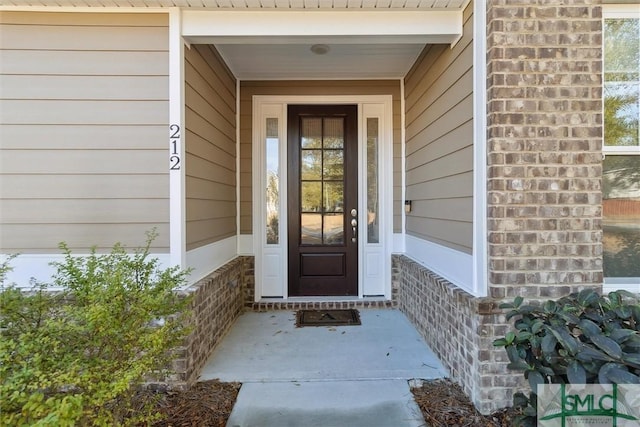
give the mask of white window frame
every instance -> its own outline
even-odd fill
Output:
[[[617,18],[628,18],[640,20],[640,8],[638,5],[626,4],[617,4],[615,5],[603,5],[603,20]],[[622,289],[637,293],[640,293],[640,277],[605,277],[604,282],[603,291],[606,292]],[[640,145],[636,146],[606,146],[603,139],[602,152],[603,150],[603,158],[608,155],[640,155]],[[604,74],[605,70],[603,65],[603,85],[604,87]],[[604,33],[603,35],[603,55],[604,53]],[[604,116],[604,97],[603,99],[603,118]],[[603,57],[603,64],[605,59]]]

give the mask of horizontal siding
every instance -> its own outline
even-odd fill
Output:
[[[30,253],[47,254],[60,254],[57,243],[65,242],[75,253],[88,253],[94,246],[98,252],[103,252],[112,246],[115,241],[129,248],[138,247],[144,243],[144,235],[140,238],[141,233],[154,228],[161,233],[153,243],[150,249],[152,253],[162,253],[167,252],[168,243],[168,236],[164,237],[162,231],[165,226],[164,221],[159,223],[121,223],[98,224],[92,223],[58,224],[40,223],[36,226],[32,224],[14,224],[10,226],[4,226],[0,228],[0,240],[3,244],[3,252],[26,254]],[[4,242],[15,242],[9,249]],[[55,245],[43,244],[49,241],[56,242]]]
[[[252,234],[252,96],[257,95],[358,95],[392,95],[393,105],[393,169],[393,226],[394,232],[401,232],[402,199],[401,160],[402,155],[401,144],[401,105],[400,82],[395,80],[359,80],[355,81],[241,81],[240,117],[240,233],[245,234]]]
[[[164,51],[67,51],[47,50],[3,50],[0,65],[0,73],[7,75],[12,74],[36,74],[56,76],[60,75],[83,76],[115,76],[119,75],[138,76],[168,76],[168,53]],[[6,49],[7,44],[4,40],[1,45]]]
[[[131,27],[159,27],[166,28],[168,24],[168,19],[166,14],[152,13],[139,14],[115,13],[99,13],[83,14],[80,20],[78,13],[68,13],[58,12],[54,13],[44,12],[14,13],[4,12],[0,14],[0,24],[17,24],[47,26],[61,26],[70,27],[85,26],[98,27],[102,26],[111,28],[120,26]]]
[[[68,150],[47,149],[49,150],[3,150],[3,154],[0,160],[0,166],[3,174],[72,174],[81,179],[80,175],[100,174],[98,175],[121,174],[131,175],[136,174],[151,174],[161,176],[166,170],[166,153],[160,150]]]
[[[167,14],[117,14],[18,12],[1,12],[0,17],[0,137],[2,153],[0,160],[0,222],[0,241],[3,252],[41,253],[59,253],[58,242],[65,241],[75,252],[83,252],[94,246],[103,251],[118,241],[130,247],[144,245],[146,231],[156,227],[159,235],[153,245],[153,252],[169,252],[169,201],[166,136],[168,121],[168,19]]]
[[[467,253],[472,253],[473,219],[473,81],[472,4],[464,12],[464,36],[454,47],[438,45],[427,46],[405,79],[406,137],[406,198],[412,201],[412,211],[407,215],[406,230],[408,234]]]
[[[169,196],[169,181],[166,174],[159,174],[160,176],[152,174],[99,174],[94,173],[84,175],[80,180],[77,175],[49,174],[28,175],[22,174],[3,175],[2,182],[0,186],[0,199],[56,199],[67,200],[70,194],[79,199],[160,199],[166,200]],[[158,185],[159,180],[165,181],[165,185]]]
[[[167,202],[162,199],[137,199],[133,200],[121,199],[96,199],[84,198],[72,199],[66,198],[64,199],[46,199],[47,213],[47,220],[49,224],[59,224],[76,223],[93,224],[116,223],[124,224],[131,223],[142,223],[147,222],[160,223],[169,215]],[[42,221],[41,207],[43,199],[19,199],[13,200],[8,209],[3,209],[3,221],[8,224],[38,224]]]
[[[167,96],[166,89],[168,82],[168,76],[73,76],[63,75],[55,76],[49,75],[45,76],[39,75],[3,75],[3,95],[4,99],[25,100],[92,100],[96,99],[113,101],[131,99],[165,101]]]
[[[407,184],[407,191],[416,201],[425,200],[441,200],[453,198],[469,198],[473,196],[473,173],[470,171],[467,172],[443,177],[439,179],[426,182],[413,183]]]
[[[138,125],[142,123],[154,125],[168,123],[168,112],[166,100],[162,101],[136,100],[89,100],[11,100],[3,99],[3,111],[0,116],[0,124],[19,124],[28,125],[32,124],[39,125],[44,124],[67,125],[85,124]]]
[[[130,149],[151,150],[166,149],[159,144],[159,140],[166,140],[167,130],[166,124],[160,125],[100,125],[90,124],[67,126],[61,126],[56,124],[46,125],[40,124],[26,126],[22,125],[9,124],[0,126],[0,137],[3,149],[16,149],[45,150],[50,148],[58,150],[113,150]]]
[[[3,24],[2,31],[2,45],[19,50],[31,50],[35,48],[39,50],[74,51],[162,51],[166,50],[168,35],[166,28],[160,27],[128,26],[90,26],[34,25],[26,23],[22,24]]]
[[[186,134],[186,229],[187,251],[236,235],[237,230],[236,221],[237,204],[236,199],[236,120],[235,79],[213,46],[195,45],[185,52],[185,95],[186,107],[185,112]]]

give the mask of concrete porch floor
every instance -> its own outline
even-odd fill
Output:
[[[382,427],[423,426],[424,420],[410,393],[408,380],[441,378],[447,376],[446,370],[403,314],[395,309],[360,309],[362,325],[358,326],[296,328],[294,311],[248,312],[241,315],[203,369],[200,380],[217,379],[244,383],[227,427],[267,426],[378,426]]]

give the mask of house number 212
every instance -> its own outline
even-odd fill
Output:
[[[170,170],[180,170],[180,165],[181,161],[179,152],[178,151],[178,146],[180,138],[180,126],[176,124],[172,124],[169,128],[170,132]]]

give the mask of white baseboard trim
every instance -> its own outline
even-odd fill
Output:
[[[54,262],[62,262],[66,256],[62,254],[21,254],[8,263],[14,269],[8,273],[5,280],[5,285],[14,284],[18,287],[23,288],[30,288],[32,278],[42,283],[53,283],[52,277],[57,270],[50,264]],[[149,258],[158,258],[160,268],[164,269],[170,267],[170,254],[166,253],[150,253]],[[0,254],[0,262],[6,260],[8,256],[5,254]],[[85,257],[90,255],[86,253],[84,254],[73,254],[74,257]]]
[[[241,234],[237,236],[238,246],[238,255],[254,255],[253,242],[254,236],[251,234]]]
[[[472,255],[468,254],[422,239],[406,234],[405,238],[406,248],[405,255],[411,258],[428,269],[448,280],[452,283],[475,296],[477,294],[474,290],[473,271],[473,259]]]
[[[603,286],[603,294],[618,290],[625,290],[633,293],[640,294],[640,278],[605,278]]]
[[[230,261],[238,255],[237,246],[237,237],[233,236],[222,240],[193,250],[186,252],[186,268],[193,268],[189,278],[189,284],[193,284]]]
[[[392,249],[391,253],[405,253],[406,249],[405,242],[405,234],[403,233],[394,233],[392,239]]]

